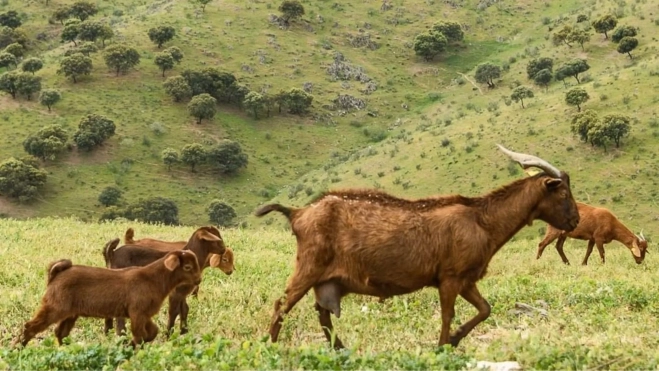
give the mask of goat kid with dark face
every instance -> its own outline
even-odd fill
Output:
[[[329,313],[340,316],[340,299],[351,293],[383,297],[407,294],[428,286],[439,288],[442,322],[439,344],[457,345],[472,329],[490,316],[490,306],[477,289],[476,282],[485,276],[487,267],[494,254],[522,228],[538,219],[564,230],[572,231],[580,221],[575,201],[571,193],[568,175],[538,157],[512,152],[499,145],[501,150],[524,168],[537,167],[545,172],[509,184],[481,197],[439,196],[416,200],[401,199],[376,190],[358,190],[352,189],[327,192],[308,206],[299,209],[273,204],[262,206],[255,214],[260,217],[274,211],[280,212],[288,218],[297,242],[297,254],[295,270],[286,287],[284,300],[276,300],[269,333],[273,342],[278,340],[283,318],[310,289],[314,289],[319,320],[327,340],[337,348],[343,348],[341,340],[332,336],[333,327]],[[479,310],[477,315],[450,334],[455,302],[458,294]]]
[[[158,332],[158,328],[151,318],[159,311],[166,297],[179,285],[198,285],[201,281],[201,271],[194,253],[187,251],[171,252],[147,266],[116,270],[72,264],[71,260],[63,259],[51,263],[48,268],[47,290],[42,299],[40,308],[32,320],[25,323],[23,333],[15,342],[25,346],[33,337],[53,324],[58,323],[55,333],[59,344],[69,335],[79,317],[94,317],[98,318],[117,317],[128,317],[131,321],[131,331],[133,335],[133,346],[154,340]]]

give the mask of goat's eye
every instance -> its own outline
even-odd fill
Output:
[[[225,263],[229,261],[226,259],[222,259],[222,262],[226,262]]]
[[[192,269],[190,265],[184,265],[183,269],[185,270],[183,271],[190,271]]]

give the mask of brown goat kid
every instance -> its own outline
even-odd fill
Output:
[[[564,231],[548,225],[544,239],[538,244],[537,259],[539,259],[547,245],[557,239],[556,248],[562,260],[565,264],[570,265],[569,261],[564,253],[563,247],[564,243],[568,237],[588,241],[587,252],[581,265],[586,265],[595,245],[596,245],[603,264],[605,263],[605,256],[604,245],[614,241],[619,241],[629,249],[637,264],[641,264],[644,260],[647,249],[647,242],[642,233],[636,235],[624,225],[612,212],[605,208],[595,207],[582,203],[577,203],[580,216],[580,222],[576,229],[569,232]]]
[[[181,250],[186,245],[187,241],[166,241],[148,238],[143,238],[139,240],[134,239],[134,228],[128,228],[125,233],[124,240],[124,244],[129,245],[136,245],[151,248],[162,251],[172,251]],[[217,268],[223,271],[226,275],[231,275],[235,269],[234,264],[234,257],[233,250],[227,246],[224,254],[218,254],[210,253],[202,268],[202,269],[208,267]],[[199,288],[197,286],[192,294],[196,296]]]
[[[286,287],[284,301],[276,299],[270,329],[271,340],[276,343],[281,329],[283,318],[310,289],[314,289],[319,320],[327,339],[336,349],[344,346],[338,337],[332,338],[333,327],[329,313],[340,316],[340,299],[350,293],[382,297],[407,294],[426,287],[439,288],[442,322],[439,344],[451,344],[455,346],[476,326],[490,316],[490,306],[477,289],[476,282],[485,276],[488,264],[497,251],[522,228],[538,219],[565,230],[573,230],[579,222],[579,214],[569,186],[569,176],[538,157],[512,152],[499,145],[501,150],[525,168],[538,167],[545,172],[512,183],[483,196],[470,198],[458,195],[439,196],[416,200],[401,199],[376,190],[349,190],[327,192],[308,206],[298,209],[275,204],[265,205],[254,213],[260,217],[276,210],[287,217],[297,241],[297,254],[295,270]],[[477,315],[450,334],[455,302],[458,294],[479,310]]]
[[[152,318],[160,309],[166,297],[180,285],[197,285],[201,280],[201,272],[196,256],[188,251],[178,251],[170,253],[146,266],[132,269],[116,270],[72,264],[71,260],[63,259],[51,263],[48,268],[47,290],[42,299],[41,306],[34,318],[25,324],[23,333],[16,341],[24,346],[37,334],[47,329],[50,325],[58,323],[55,334],[60,345],[63,339],[69,335],[78,317],[127,317],[131,319],[132,346],[154,340],[159,330]]]
[[[167,254],[167,252],[154,249],[148,247],[133,245],[127,245],[117,248],[120,239],[114,239],[106,244],[103,253],[107,268],[113,269],[147,265]],[[187,243],[181,248],[195,253],[202,271],[206,268],[205,263],[211,253],[222,255],[226,252],[226,247],[218,229],[212,226],[199,227],[192,235]],[[167,337],[172,331],[176,319],[180,314],[181,322],[181,334],[187,333],[187,319],[189,308],[186,298],[194,289],[198,285],[181,285],[169,295],[169,317],[167,331]],[[117,334],[125,333],[125,321],[123,317],[117,317]],[[113,326],[112,318],[105,318],[105,330],[106,334]]]

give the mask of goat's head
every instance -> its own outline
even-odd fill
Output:
[[[641,264],[643,261],[647,252],[647,241],[643,235],[642,230],[635,238],[632,243],[632,246],[630,250],[637,264]]]
[[[541,182],[544,192],[544,196],[536,208],[536,218],[540,219],[557,228],[568,232],[574,230],[578,224],[580,218],[576,203],[571,192],[569,175],[550,164],[546,161],[538,157],[526,154],[513,152],[498,144],[497,145],[500,149],[512,159],[520,164],[524,170],[533,167],[540,169],[544,171],[545,175],[536,177],[537,181]]]
[[[216,227],[212,226],[205,226],[197,229],[191,238],[191,240],[197,240],[197,242],[203,244],[207,252],[221,255],[225,253],[226,247],[222,238],[220,232]]]
[[[187,250],[179,250],[168,253],[164,258],[164,266],[175,275],[175,281],[181,282],[183,284],[195,285],[195,286],[200,284],[202,279],[200,266],[199,266],[196,255],[192,252]]]
[[[231,275],[235,269],[234,264],[234,255],[232,249],[229,247],[227,247],[225,253],[221,255],[217,254],[211,255],[209,259],[211,267],[218,268],[228,275]]]

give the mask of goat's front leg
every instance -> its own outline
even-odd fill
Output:
[[[188,331],[188,324],[187,320],[189,311],[189,306],[187,302],[186,298],[183,298],[181,302],[180,317],[180,333],[185,335]]]
[[[565,235],[561,235],[558,239],[558,240],[556,244],[556,249],[558,252],[564,264],[569,265],[570,265],[569,261],[564,252],[563,247],[565,242],[567,238]]]
[[[147,330],[147,324],[150,320],[149,318],[145,318],[141,316],[135,315],[130,317],[131,325],[131,331],[133,336],[132,341],[133,348],[143,343],[148,338],[150,334]]]
[[[144,338],[144,342],[150,342],[154,340],[157,336],[159,330],[157,326],[152,320],[153,319],[149,319],[146,324],[145,327],[146,333],[146,337]]]
[[[582,265],[587,265],[588,260],[593,250],[594,244],[595,246],[595,241],[593,240],[589,240],[587,249],[586,254],[582,263]]]
[[[468,335],[475,327],[489,317],[491,311],[491,307],[487,301],[483,298],[474,282],[467,282],[460,293],[460,294],[465,300],[477,308],[478,314],[457,329],[455,333],[450,338],[450,342],[453,346],[457,346],[461,339]]]
[[[450,331],[451,323],[455,314],[454,304],[458,294],[461,291],[460,282],[454,279],[447,278],[440,281],[439,291],[442,319],[442,323],[439,344],[440,347],[450,343],[455,347],[459,341],[459,338],[454,345],[450,336]]]
[[[175,293],[171,293],[173,294],[169,296],[169,312],[167,330],[166,336],[168,337],[172,334],[176,319],[181,312],[182,306],[181,300]]]

